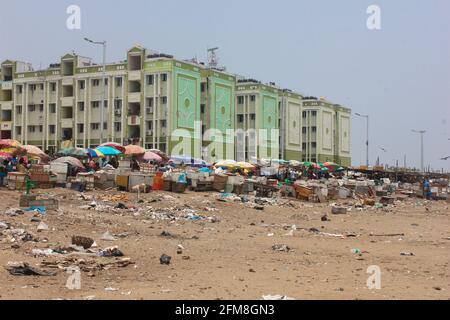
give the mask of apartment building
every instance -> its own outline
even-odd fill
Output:
[[[351,163],[350,140],[351,117],[349,109],[321,99],[307,98],[298,93],[277,87],[274,83],[264,84],[258,81],[237,76],[194,61],[179,60],[170,55],[153,52],[140,46],[135,46],[127,51],[125,61],[106,64],[105,69],[88,58],[72,53],[67,54],[46,69],[34,71],[30,64],[6,59],[0,66],[0,138],[13,138],[24,144],[33,144],[51,153],[64,146],[94,147],[105,141],[114,141],[124,144],[135,143],[148,148],[156,148],[174,155],[187,155],[213,162],[220,159],[234,158],[239,161],[247,161],[259,158],[277,158],[310,161],[333,161],[346,165]]]
[[[325,162],[332,161],[345,166],[351,165],[350,135],[351,123],[351,110],[337,104],[333,104],[323,99],[319,99],[312,97],[308,97],[303,99],[302,108],[302,161]]]

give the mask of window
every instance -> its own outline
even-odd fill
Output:
[[[313,149],[316,148],[317,144],[316,142],[313,142],[312,141],[311,146]]]
[[[79,83],[79,89],[83,90],[84,88],[85,90],[85,81],[83,80],[81,80],[77,83]]]
[[[200,105],[201,109],[201,113],[204,114],[205,112],[205,104],[202,104]]]
[[[242,96],[238,96],[238,104],[243,104],[244,102],[244,97]]]
[[[44,84],[41,83],[39,86],[40,90],[43,91],[44,89]]]
[[[114,126],[115,131],[121,131],[121,122],[116,122],[115,121]]]
[[[167,97],[163,96],[165,97],[162,97],[162,104],[166,104],[167,102]]]
[[[120,111],[120,110],[122,106],[122,100],[117,99],[115,100],[114,101],[114,108],[116,111]]]
[[[39,125],[39,132],[41,132],[42,134],[43,129],[43,125]]]
[[[56,84],[57,83],[54,82],[50,83],[50,90],[51,92],[55,92],[56,90]]]
[[[317,131],[317,127],[316,126],[312,126],[314,127],[311,127],[312,132],[315,133]]]
[[[153,105],[153,103],[154,99],[152,98],[147,98],[147,107],[152,107]]]
[[[40,104],[39,107],[39,112],[41,112],[42,113],[44,109],[44,105],[42,104]]]
[[[78,129],[78,133],[84,133],[84,124],[77,124]]]
[[[107,86],[108,84],[108,78],[105,78],[104,81],[104,85]]]
[[[35,105],[29,105],[28,108],[29,112],[34,112],[35,110]]]
[[[162,128],[166,128],[166,120],[161,120],[161,126]]]
[[[56,104],[54,103],[50,103],[52,104],[49,104],[50,113],[56,113]]]
[[[100,82],[101,81],[97,79],[93,79],[95,80],[92,80],[92,86],[95,86],[93,87],[99,86]]]
[[[241,114],[236,117],[238,117],[238,121],[239,123],[243,123],[244,119],[244,115]]]
[[[103,124],[103,130],[107,130],[108,128],[108,124],[109,123],[105,122]]]
[[[98,130],[99,128],[99,123],[91,123],[91,129],[94,130]]]
[[[307,144],[306,143],[302,143],[302,149],[305,151],[307,147]],[[305,127],[305,129],[306,129],[306,128]]]
[[[21,130],[22,132],[21,128],[22,130],[21,126],[16,126],[15,130],[17,135],[21,135]]]
[[[29,87],[30,91],[34,92],[36,89],[36,84],[31,84]]]
[[[306,118],[307,116],[307,114],[304,110],[302,113],[302,118]]]
[[[98,108],[100,105],[100,101],[92,101],[92,108]]]
[[[78,110],[82,112],[84,111],[84,106],[85,106],[84,102],[78,102]]]
[[[201,92],[205,92],[206,83],[205,85],[205,83],[201,83]]]
[[[314,118],[317,114],[317,111],[312,111],[311,113]]]
[[[307,128],[306,127],[302,127],[302,133],[305,134],[306,134],[307,130]]]
[[[250,101],[253,102],[256,100],[256,96],[254,95],[250,95]]]
[[[152,75],[147,75],[147,85],[153,85],[154,83],[154,76]]]
[[[55,134],[55,125],[49,125],[49,133],[51,134]]]
[[[250,114],[250,120],[255,120],[256,116],[255,114]]]
[[[18,85],[17,84],[16,89],[18,93],[18,94],[22,94],[23,88],[23,86],[22,85]]]
[[[33,133],[35,132],[35,126],[28,126],[28,132]]]
[[[115,83],[116,87],[122,87],[122,77],[119,77],[115,78]]]
[[[108,106],[108,100],[104,100],[103,103],[104,108],[107,108]]]
[[[16,106],[16,113],[18,114],[22,114],[22,106]]]
[[[163,73],[162,75],[161,73],[161,79],[163,82],[167,81],[167,74]]]

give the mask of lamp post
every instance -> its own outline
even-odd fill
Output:
[[[368,168],[369,164],[369,115],[364,115],[359,113],[355,113],[355,115],[364,118],[366,118],[366,165]]]
[[[105,95],[106,93],[105,89],[106,67],[106,48],[107,42],[105,41],[94,41],[88,38],[84,38],[84,40],[93,44],[100,45],[104,46],[103,47],[102,79],[102,97],[101,110],[100,141],[100,146],[103,142],[104,134],[104,104],[106,99]]]
[[[424,130],[414,130],[413,128],[412,132],[417,133],[419,133],[421,136],[421,172],[424,172],[424,153],[423,140],[424,134],[427,132]]]

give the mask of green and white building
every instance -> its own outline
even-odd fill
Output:
[[[350,144],[351,117],[349,109],[323,100],[308,99],[290,90],[248,79],[192,61],[179,60],[170,55],[152,52],[140,46],[136,46],[127,51],[126,60],[115,63],[107,63],[105,69],[88,58],[72,53],[67,54],[46,69],[34,71],[30,64],[9,59],[0,64],[0,137],[15,139],[24,144],[31,144],[52,152],[64,146],[95,147],[102,142],[113,141],[124,144],[135,143],[149,149],[156,148],[173,155],[186,155],[211,161],[232,158],[241,161],[247,161],[257,158],[276,158],[317,161],[334,161],[347,165],[351,163]]]

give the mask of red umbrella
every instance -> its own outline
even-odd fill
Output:
[[[125,147],[122,145],[116,142],[107,142],[100,145],[101,146],[106,146],[114,148],[118,150],[123,153],[125,153]]]

